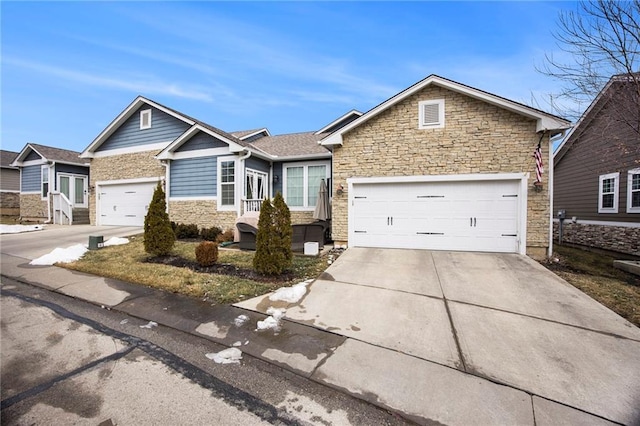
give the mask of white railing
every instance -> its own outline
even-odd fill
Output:
[[[57,192],[52,192],[53,204],[53,224],[67,224],[71,225],[73,222],[73,208],[72,204],[68,198],[63,193]]]
[[[259,199],[249,199],[247,200],[243,200],[243,213],[248,212],[259,212],[263,200]]]

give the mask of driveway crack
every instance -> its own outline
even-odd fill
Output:
[[[463,354],[459,340],[457,331],[452,316],[449,306],[448,300],[441,282],[436,264],[432,254],[430,251],[430,255],[439,285],[442,293],[442,297],[449,321],[453,336],[455,342],[462,371],[467,372],[466,362]]]

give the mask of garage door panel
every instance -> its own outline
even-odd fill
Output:
[[[354,185],[354,205],[350,212],[353,216],[350,224],[359,232],[350,234],[351,244],[357,246],[455,250],[518,252],[519,181],[481,181],[459,182],[394,183]]]
[[[101,186],[98,200],[101,225],[142,226],[157,183],[153,182],[147,182],[145,183],[140,183],[105,185]]]

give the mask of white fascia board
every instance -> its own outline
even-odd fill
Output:
[[[157,182],[162,180],[164,178],[161,176],[154,177],[135,178],[129,179],[120,179],[116,180],[100,181],[95,182],[95,186],[99,186],[118,185],[123,184],[144,183]]]
[[[239,138],[237,139],[244,140],[251,137],[263,132],[266,132],[267,137],[268,136],[272,136],[267,128],[263,128],[261,129],[255,131],[255,132],[245,135],[241,137],[237,137]]]
[[[163,157],[162,159],[166,159],[175,160],[192,158],[207,157],[215,157],[225,155],[225,156],[230,154],[230,150],[227,148],[209,148],[211,149],[206,149],[180,152],[170,153],[169,152],[167,157]]]
[[[28,151],[31,150],[40,156],[43,162],[47,162],[46,161],[45,157],[40,153],[28,142],[11,164],[12,166],[19,167],[23,166],[27,163],[31,163],[33,161],[41,161],[39,160],[31,160],[28,162],[24,162],[23,158],[26,158]]]
[[[47,160],[43,158],[44,159],[36,160],[32,160],[21,162],[19,163],[19,167],[24,167],[36,165],[44,165],[48,164]]]
[[[121,155],[128,154],[144,152],[153,151],[160,151],[165,147],[171,142],[163,142],[151,144],[139,145],[133,147],[121,148],[91,153],[89,156],[82,158],[101,158]]]
[[[134,101],[111,122],[91,143],[80,155],[81,158],[92,158],[91,154],[118,128],[142,105],[145,104],[149,105],[190,125],[194,125],[194,121],[150,100],[139,95]]]
[[[374,108],[333,134],[320,141],[320,144],[324,146],[331,145],[343,145],[342,134],[343,134],[369,120],[393,105],[403,100],[428,86],[433,84],[483,101],[528,117],[537,120],[536,131],[553,130],[567,130],[570,126],[570,122],[533,109],[494,95],[432,75],[408,88]]]
[[[85,167],[89,167],[90,165],[90,163],[78,162],[79,163],[73,162],[69,162],[56,160],[54,163],[59,164],[71,165]]]
[[[174,151],[181,146],[199,131],[203,132],[229,145],[229,151],[232,153],[236,153],[249,149],[209,129],[198,124],[194,124],[189,129],[163,149],[156,157],[157,159],[162,160],[171,159],[175,158],[176,153]]]
[[[432,175],[410,176],[375,177],[359,177],[347,178],[347,184],[353,184],[389,183],[402,183],[425,182],[444,182],[467,181],[481,181],[504,180],[521,180],[529,178],[527,173],[494,173],[490,174],[469,174],[447,175]]]
[[[332,127],[341,121],[352,115],[362,116],[364,114],[356,109],[352,109],[352,110],[348,112],[340,117],[334,120],[330,123],[325,126],[314,133],[316,135],[326,132],[326,130]]]

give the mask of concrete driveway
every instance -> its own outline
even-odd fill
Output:
[[[299,303],[286,305],[270,302],[267,296],[243,302],[237,306],[264,312],[270,306],[285,307],[287,319],[348,337],[312,374],[316,379],[360,395],[379,404],[414,415],[422,423],[432,421],[449,424],[607,424],[611,421],[626,424],[640,424],[640,329],[598,303],[526,256],[503,254],[350,248],[312,285]]]
[[[139,227],[117,226],[67,225],[55,225],[45,224],[43,230],[14,234],[4,234],[0,235],[0,243],[2,246],[2,253],[8,255],[32,260],[51,252],[55,248],[60,247],[65,248],[77,244],[88,244],[89,236],[98,235],[103,235],[105,241],[112,237],[124,237],[142,233],[144,228]]]

